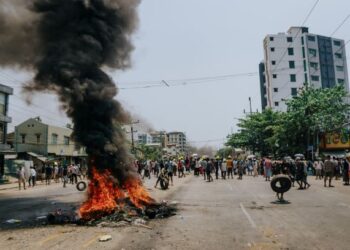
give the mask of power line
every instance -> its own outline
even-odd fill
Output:
[[[332,37],[345,23],[348,19],[349,19],[350,15],[349,13],[345,18],[336,28],[331,34],[330,37]]]
[[[277,63],[277,65],[273,68],[277,69],[279,65],[285,56],[288,50],[288,48],[289,48],[294,44],[295,40],[295,39],[299,34],[301,30],[302,29],[299,29],[293,38],[291,43],[288,46],[282,55],[282,56]],[[309,18],[319,2],[319,0],[316,0],[316,1],[312,7],[304,20],[300,26],[301,27],[303,27]],[[273,72],[275,71],[273,70],[272,70]]]

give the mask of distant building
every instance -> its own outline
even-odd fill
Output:
[[[264,61],[259,64],[261,97],[263,111],[267,107],[271,108],[277,111],[286,111],[286,107],[285,100],[297,95],[298,91],[306,84],[316,88],[330,88],[342,83],[349,92],[349,85],[346,55],[344,40],[310,33],[307,27],[291,27],[286,33],[282,33],[267,35],[264,40]]]
[[[68,163],[72,162],[76,163],[85,164],[84,159],[86,156],[85,149],[74,142],[72,138],[72,129],[67,127],[58,127],[46,124],[41,121],[40,117],[35,118],[31,118],[20,124],[15,127],[14,147],[20,158],[24,158],[28,157],[34,160],[44,162],[51,159],[60,159],[65,161]]]
[[[187,145],[186,136],[184,132],[170,132],[166,134],[168,135],[167,136],[168,144],[175,144],[177,147],[179,152],[181,153],[185,153],[187,150]]]
[[[11,151],[10,147],[7,143],[7,137],[6,139],[7,131],[7,125],[12,122],[12,119],[8,115],[9,95],[13,95],[13,89],[7,86],[0,84],[0,177],[1,179],[4,174],[5,166],[5,158],[9,155],[13,155],[15,151]]]
[[[150,134],[146,133],[142,134],[138,134],[138,141],[137,139],[138,144],[142,144],[147,145],[152,143],[152,136]]]

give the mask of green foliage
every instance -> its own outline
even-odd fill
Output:
[[[162,156],[162,152],[160,148],[148,146],[144,144],[143,144],[136,146],[136,150],[140,152],[139,157],[137,157],[141,159],[142,160],[159,160]]]
[[[349,105],[344,100],[348,96],[343,86],[337,86],[333,88],[320,89],[316,89],[305,86],[298,95],[287,101],[287,112],[274,112],[270,108],[261,113],[254,113],[239,121],[238,126],[240,131],[229,136],[227,146],[246,148],[254,152],[259,152],[263,155],[271,154],[278,155],[282,155],[300,153],[306,153],[308,145],[316,145],[319,140],[319,136],[327,132],[331,132],[337,130],[340,132],[343,126],[347,121],[347,115],[349,112]]]

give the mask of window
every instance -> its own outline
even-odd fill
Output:
[[[309,41],[315,42],[313,41],[315,41],[315,37],[313,36],[307,36],[308,40]]]
[[[304,70],[305,71],[307,71],[307,66],[305,65],[307,65],[305,60],[303,60]]]
[[[313,75],[311,75],[311,80],[314,81],[319,81],[319,76]]]
[[[335,57],[338,59],[342,59],[342,54],[340,53],[335,53]]]
[[[312,62],[310,62],[310,68],[311,66],[314,70],[318,70],[318,63]]]
[[[297,88],[291,88],[291,94],[292,96],[296,96],[297,94]]]
[[[310,49],[308,50],[310,55],[314,57],[317,55],[317,51],[314,49]]]
[[[52,143],[53,145],[57,145],[58,137],[58,135],[56,134],[52,134]]]
[[[334,46],[340,46],[341,44],[341,42],[339,41],[334,40],[333,42]]]
[[[296,82],[296,75],[294,74],[290,74],[290,81],[292,82]]]
[[[24,143],[22,144],[26,143],[25,137],[26,139],[26,134],[21,134],[21,143]]]
[[[273,60],[271,63],[273,64],[271,65],[275,65],[276,63],[277,62]]]
[[[0,93],[0,114],[2,115],[6,115],[6,95],[4,93]]]
[[[274,92],[277,93],[278,92],[278,88],[274,88]]]
[[[270,49],[271,52],[274,52],[275,50],[274,46],[273,48],[272,46]]]
[[[5,142],[5,135],[4,137],[5,131],[5,125],[4,123],[0,123],[0,141],[3,145]]]
[[[289,68],[295,68],[295,62],[293,61],[289,61]]]
[[[274,74],[272,75],[275,80],[277,78],[277,74]]]
[[[64,136],[64,145],[69,145],[70,138],[68,136]]]
[[[288,48],[288,55],[294,55],[294,49],[292,48]]]
[[[41,134],[36,134],[37,145],[38,144],[40,144],[40,140]]]
[[[344,82],[344,79],[339,79],[341,78],[337,79],[338,84],[344,84],[345,80]]]
[[[274,37],[269,37],[270,42],[271,41],[274,41]]]
[[[304,59],[305,57],[305,49],[306,48],[302,47],[302,53]]]
[[[279,102],[274,102],[274,104],[276,107],[279,106]]]
[[[287,42],[293,42],[293,38],[291,37],[287,37]]]
[[[304,37],[301,37],[301,42],[303,46],[304,44]]]
[[[336,71],[342,71],[340,72],[344,71],[344,67],[342,66],[336,66]]]

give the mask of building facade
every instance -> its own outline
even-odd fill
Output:
[[[187,143],[186,136],[184,132],[171,132],[167,133],[167,138],[168,144],[174,145],[173,144],[177,145],[178,151],[183,154],[186,153],[187,149]]]
[[[70,162],[72,162],[74,158],[84,158],[87,156],[84,148],[76,144],[72,139],[72,129],[53,126],[46,124],[41,121],[40,116],[35,118],[31,118],[20,124],[15,127],[15,132],[13,144],[16,152],[21,156],[28,155],[37,159],[43,162],[51,158],[58,158],[65,159]]]
[[[0,84],[0,180],[4,174],[5,170],[5,160],[6,156],[12,154],[10,147],[7,143],[7,127],[8,123],[11,123],[12,119],[8,116],[9,96],[13,94],[13,89],[7,86]]]
[[[342,83],[349,92],[349,86],[348,73],[344,40],[310,33],[307,27],[292,27],[285,33],[280,33],[266,36],[263,43],[264,49],[264,61],[259,64],[260,82],[262,109],[271,108],[277,111],[286,111],[285,100],[289,99],[296,95],[301,88],[306,84],[312,87],[319,88],[330,88]]]

